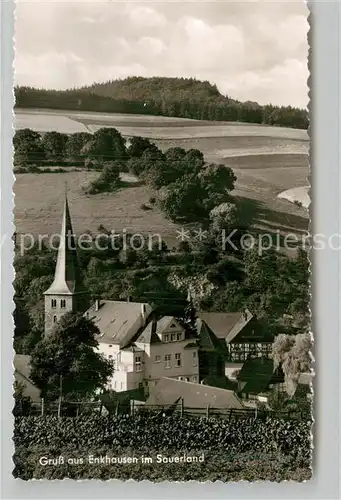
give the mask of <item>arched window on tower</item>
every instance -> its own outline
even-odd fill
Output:
[[[53,322],[56,323],[57,321],[57,317],[55,314],[53,317]]]
[[[60,304],[61,308],[65,308],[66,306],[66,300],[65,299],[61,299]]]
[[[56,299],[52,299],[51,302],[51,306],[52,308],[56,308],[57,304],[57,300]]]

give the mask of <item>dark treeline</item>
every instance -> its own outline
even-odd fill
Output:
[[[157,78],[130,77],[123,80],[116,80],[103,83],[96,83],[91,86],[67,90],[53,90],[37,89],[29,87],[15,87],[16,107],[31,108],[29,107],[103,112],[128,113],[188,118],[201,120],[234,121],[274,125],[295,128],[307,129],[309,124],[307,111],[292,107],[281,107],[270,105],[262,106],[255,102],[240,102],[220,94],[216,86],[209,83],[187,78]]]

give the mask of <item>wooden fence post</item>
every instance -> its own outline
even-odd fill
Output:
[[[180,413],[181,417],[183,417],[184,411],[184,403],[183,398],[181,398],[180,403],[181,407],[180,405]]]
[[[209,410],[210,406],[211,405],[207,404],[206,409],[206,418],[208,421],[209,417]]]
[[[60,392],[58,404],[58,418],[62,417],[61,416],[62,397],[62,374],[60,377]]]
[[[41,398],[41,416],[44,416],[44,398]]]

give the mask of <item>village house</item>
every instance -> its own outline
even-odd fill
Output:
[[[236,380],[236,375],[246,361],[251,358],[268,358],[272,350],[273,338],[265,333],[256,317],[247,308],[246,311],[229,313],[211,312],[199,312],[198,316],[207,326],[219,341],[224,352],[224,371],[226,376],[232,380]]]

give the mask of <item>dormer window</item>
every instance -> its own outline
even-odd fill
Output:
[[[57,306],[57,301],[56,299],[52,299],[51,302],[51,306],[52,308],[56,308]]]
[[[61,299],[60,303],[60,307],[62,308],[66,308],[66,301],[65,299]]]
[[[141,356],[136,356],[135,359],[135,371],[138,372],[142,371],[142,367]]]

